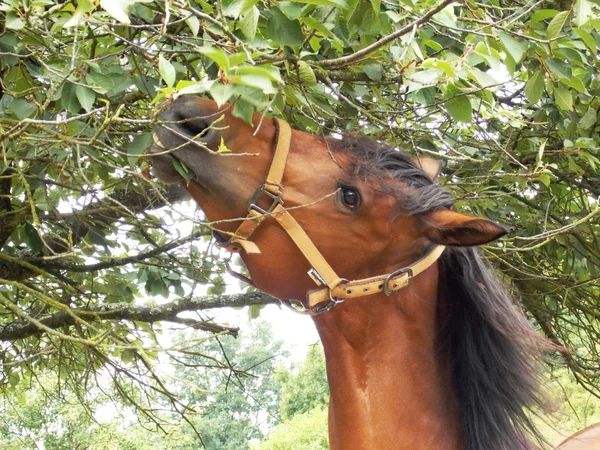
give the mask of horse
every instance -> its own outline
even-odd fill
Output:
[[[234,116],[232,104],[223,105],[195,96],[180,96],[165,102],[157,112],[153,145],[147,150],[155,175],[166,183],[180,182],[204,212],[218,243],[231,252],[239,252],[255,287],[312,316],[324,348],[330,395],[328,422],[331,449],[527,450],[546,445],[531,420],[531,412],[547,411],[549,404],[539,382],[540,354],[552,346],[536,332],[475,247],[500,238],[510,230],[486,218],[468,215],[452,210],[453,198],[436,180],[442,164],[430,158],[414,158],[383,143],[362,136],[322,137],[292,129],[284,120],[254,114],[251,125]],[[564,441],[560,450],[600,449],[600,426],[596,425]]]

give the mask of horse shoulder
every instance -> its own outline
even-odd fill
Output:
[[[600,449],[600,423],[596,423],[585,428],[570,436],[557,447],[557,450],[589,450]]]

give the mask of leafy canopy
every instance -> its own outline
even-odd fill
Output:
[[[42,370],[50,370],[76,390],[95,385],[98,372],[108,374],[114,386],[143,385],[148,398],[166,396],[177,411],[177,398],[170,396],[155,365],[165,347],[183,349],[188,342],[165,343],[160,334],[170,324],[191,327],[199,340],[207,333],[236,333],[231,329],[215,324],[204,313],[182,317],[181,311],[199,311],[209,307],[259,305],[273,300],[257,293],[224,296],[223,257],[208,247],[210,225],[188,209],[171,206],[181,193],[146,180],[143,154],[151,141],[150,128],[156,103],[175,94],[198,93],[222,102],[235,101],[234,113],[250,122],[253,110],[286,117],[295,127],[314,133],[358,131],[414,153],[445,160],[442,181],[455,193],[460,208],[517,227],[512,236],[484,250],[495,266],[520,292],[524,307],[542,333],[570,349],[563,360],[588,390],[598,393],[600,267],[598,117],[600,90],[598,49],[600,24],[598,4],[590,0],[529,2],[424,0],[187,1],[81,0],[58,3],[45,0],[0,1],[0,340],[1,387],[7,394]],[[122,397],[148,412],[145,399]]]

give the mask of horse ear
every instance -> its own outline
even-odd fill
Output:
[[[437,160],[430,158],[417,157],[413,159],[414,163],[419,167],[422,168],[431,179],[435,181],[441,172],[443,166],[443,162],[441,160]]]
[[[485,244],[495,240],[507,234],[510,230],[484,217],[470,216],[459,213],[454,211],[441,209],[429,212],[420,217],[424,226],[425,236],[433,242],[439,244],[450,246],[472,246]]]

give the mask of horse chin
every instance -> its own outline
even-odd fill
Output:
[[[156,145],[152,145],[146,152],[148,161],[152,167],[154,175],[164,183],[169,184],[175,183],[181,180],[182,178],[175,168],[174,164],[175,158],[169,154],[165,153],[165,149]]]

